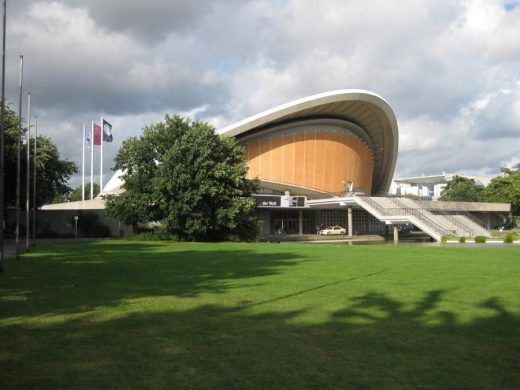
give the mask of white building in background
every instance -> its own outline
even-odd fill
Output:
[[[404,196],[407,195],[417,196],[427,200],[438,200],[447,184],[450,181],[456,176],[458,176],[474,180],[477,186],[481,188],[485,187],[490,183],[491,179],[490,177],[486,177],[455,174],[449,174],[444,172],[439,175],[433,175],[394,179],[391,184],[389,192],[390,195]]]

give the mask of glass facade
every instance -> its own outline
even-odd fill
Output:
[[[353,216],[352,214],[353,224],[353,232],[355,235],[360,234],[385,234],[385,223],[380,221],[364,210],[353,210]]]
[[[269,230],[270,234],[298,234],[299,224],[299,210],[285,210],[281,211],[271,211],[269,218]],[[311,210],[303,210],[303,219],[302,226],[303,234],[311,234],[315,233],[315,228],[316,224],[314,216],[315,213]]]
[[[342,209],[340,210],[320,210],[320,225],[323,227],[328,227],[337,225],[346,228],[347,224],[348,213],[347,209]]]
[[[340,209],[330,210],[312,210],[306,209],[302,211],[303,220],[302,223],[302,234],[316,234],[318,229],[333,226],[340,226],[348,229],[348,209],[344,207]],[[284,234],[295,235],[299,233],[299,220],[300,210],[286,210],[264,210],[262,216],[263,227],[262,234]],[[374,217],[364,210],[354,209],[352,215],[353,227],[352,231],[354,235],[369,234],[385,234],[385,224]]]

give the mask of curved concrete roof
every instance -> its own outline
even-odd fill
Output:
[[[362,127],[371,139],[373,146],[374,163],[373,186],[372,192],[376,194],[388,192],[394,172],[398,149],[398,131],[397,122],[393,111],[387,101],[380,96],[372,92],[356,89],[346,89],[323,93],[307,97],[284,104],[250,117],[219,130],[219,134],[238,137],[271,128],[280,124],[299,120],[320,118],[329,119],[345,119]]]

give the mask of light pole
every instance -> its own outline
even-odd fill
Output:
[[[26,142],[26,164],[27,162],[26,171],[26,250],[30,249],[29,248],[30,240],[30,149],[31,123],[30,119],[31,101],[31,94],[29,91],[27,95],[28,101],[27,121]]]
[[[74,216],[75,224],[75,238],[77,241],[78,237],[78,222],[79,218],[76,214],[76,216]]]
[[[6,0],[3,0],[3,23],[2,56],[2,66],[1,87],[0,130],[0,273],[4,271],[4,233],[5,225],[4,218],[5,220],[4,211],[4,175],[5,171],[4,164],[4,130],[5,122],[4,124],[5,104],[5,65],[6,31]]]
[[[36,166],[37,162],[36,157],[37,159],[37,146],[38,124],[38,118],[36,115],[35,120],[35,127],[33,160],[33,247],[36,243],[36,200],[36,195],[37,191],[36,182],[37,167]]]
[[[23,80],[23,55],[20,55],[20,71],[19,86],[20,90],[19,103],[19,114],[18,118],[19,122],[18,124],[17,145],[17,169],[16,192],[16,255],[16,259],[19,259],[20,247],[20,179],[21,181],[20,152],[21,137],[22,127],[22,102]]]

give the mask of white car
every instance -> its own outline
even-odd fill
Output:
[[[342,235],[346,234],[346,229],[339,226],[332,226],[327,228],[319,231],[318,234],[323,235]]]

